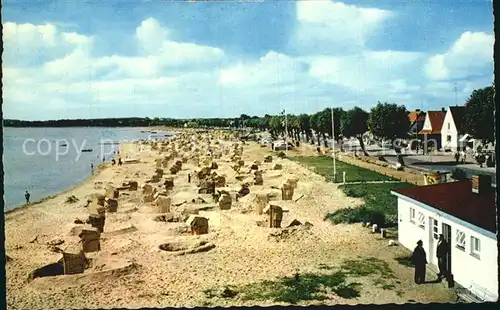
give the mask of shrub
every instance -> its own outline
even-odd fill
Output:
[[[348,224],[364,222],[369,222],[373,224],[377,224],[379,227],[385,225],[385,216],[382,212],[374,210],[363,205],[359,207],[349,207],[341,209],[327,215],[325,219],[329,219],[334,224],[346,223]]]
[[[367,193],[366,191],[361,189],[355,188],[348,188],[345,190],[345,194],[349,197],[353,197],[358,198],[365,197]]]
[[[397,214],[390,214],[385,216],[385,220],[386,224],[396,224],[397,226],[397,222],[398,218]]]
[[[381,161],[386,162],[386,160],[384,156],[378,156],[378,160]]]
[[[386,224],[386,218],[385,214],[379,211],[373,210],[371,210],[370,213],[370,221],[372,224],[376,224],[380,227]]]

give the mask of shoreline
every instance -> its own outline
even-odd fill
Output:
[[[65,189],[57,192],[53,194],[40,198],[40,199],[29,204],[24,204],[20,205],[8,210],[4,210],[4,215],[11,214],[15,212],[18,212],[22,210],[26,210],[30,208],[46,202],[59,197],[59,196],[63,195],[68,192],[72,191],[79,188],[98,176],[102,172],[108,168],[107,166],[108,162],[99,164],[95,169],[94,173],[89,176],[80,182]]]
[[[13,207],[3,211],[4,215],[13,213],[14,212],[19,212],[19,210],[26,210],[26,209],[56,198],[85,184],[94,177],[97,177],[101,172],[107,168],[108,161],[96,166],[93,173],[81,181],[64,189],[54,192],[28,204],[21,204],[13,206]],[[161,137],[168,139],[176,135],[178,133],[183,131],[180,130],[174,131],[175,128],[165,127],[152,126],[150,127],[138,126],[140,127],[91,127],[94,128],[131,128],[138,130],[142,129],[153,130],[158,130],[167,131],[173,133],[173,135],[168,137]],[[9,127],[12,128],[88,128],[92,126],[72,126],[70,127]],[[138,140],[133,142],[129,141],[124,144],[136,144]]]

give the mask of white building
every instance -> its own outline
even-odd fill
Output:
[[[424,137],[423,141],[424,145],[424,153],[426,154],[429,148],[436,150],[442,149],[442,129],[446,112],[444,108],[440,111],[427,111],[423,125],[422,130],[418,133]]]
[[[496,211],[495,192],[491,185],[491,177],[483,176],[471,180],[424,186],[420,186],[398,189],[390,192],[398,198],[398,240],[400,244],[411,250],[415,248],[417,240],[422,240],[427,255],[428,267],[437,271],[436,248],[439,234],[443,234],[451,249],[447,259],[447,266],[453,277],[454,281],[470,291],[483,300],[494,301],[498,300],[498,264]]]
[[[465,113],[465,106],[449,106],[444,119],[443,124],[441,131],[441,135],[442,147],[445,150],[450,150],[454,152],[464,143],[461,140],[465,133],[464,129]]]

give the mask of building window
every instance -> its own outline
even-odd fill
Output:
[[[447,135],[447,142],[451,142],[451,137],[452,139],[451,135]]]
[[[457,229],[456,232],[456,246],[458,249],[465,250],[466,238],[465,233]]]
[[[433,238],[437,240],[439,238],[438,227],[438,221],[435,219],[433,219],[433,224],[432,222],[433,228]]]
[[[419,212],[418,222],[418,226],[423,229],[425,229],[425,215],[421,212]]]
[[[475,237],[471,236],[471,255],[476,257],[479,258],[480,254],[480,239]]]
[[[448,130],[450,130],[450,123],[448,121],[447,127],[448,125]]]
[[[414,208],[410,208],[410,221],[411,223],[415,223],[415,210]]]

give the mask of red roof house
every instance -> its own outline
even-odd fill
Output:
[[[441,134],[441,131],[444,120],[446,113],[445,111],[427,111],[426,115],[423,128],[419,133],[420,134]]]
[[[394,190],[394,192],[407,197],[436,209],[464,221],[495,234],[497,230],[496,215],[497,210],[494,189],[486,193],[480,195],[472,192],[472,181],[466,180],[456,182],[444,183],[426,186],[421,186],[402,188]]]
[[[448,251],[444,259],[446,268],[453,276],[454,281],[472,292],[483,301],[496,301],[498,297],[498,280],[496,276],[498,272],[497,221],[496,193],[491,184],[491,176],[474,176],[472,181],[469,180],[431,185],[400,188],[390,192],[398,198],[398,239],[399,243],[410,250],[415,248],[417,241],[422,240],[428,263],[427,267],[432,270],[438,270],[438,261],[436,256],[437,246],[441,233],[448,244]]]

